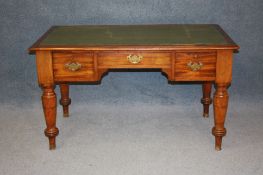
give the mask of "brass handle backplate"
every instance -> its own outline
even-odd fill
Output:
[[[131,54],[127,56],[128,61],[133,64],[137,64],[140,63],[143,58],[143,56],[141,55],[133,55]]]
[[[192,71],[196,71],[200,70],[203,66],[204,65],[200,62],[194,62],[194,63],[191,61],[187,63],[187,65],[191,70]]]
[[[80,68],[81,70],[82,65],[80,63],[76,62],[69,62],[71,63],[66,63],[65,66],[67,69],[74,72],[79,70]]]

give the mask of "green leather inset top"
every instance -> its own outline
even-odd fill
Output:
[[[206,24],[208,25],[120,25],[82,26],[57,26],[40,42],[39,46],[64,46],[77,45],[98,46],[123,45],[121,46],[130,45],[234,45],[231,41],[227,40],[223,33],[218,29],[217,25],[212,25]]]

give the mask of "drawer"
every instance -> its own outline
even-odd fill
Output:
[[[55,81],[64,81],[62,82],[72,81],[76,82],[83,81],[90,81],[94,80],[95,76],[94,64],[93,53],[80,51],[68,51],[66,52],[54,52],[53,55],[53,69],[54,77]]]
[[[211,81],[215,80],[216,72],[216,52],[177,52],[175,58],[175,80],[182,81]]]
[[[101,68],[169,68],[171,67],[172,53],[168,52],[157,52],[137,51],[124,51],[108,52],[104,52],[98,53],[98,67]]]

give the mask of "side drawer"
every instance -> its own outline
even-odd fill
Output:
[[[177,52],[175,56],[175,80],[180,81],[211,81],[215,80],[216,72],[216,52]]]
[[[106,51],[98,53],[98,67],[101,68],[169,68],[171,67],[172,53],[168,52],[159,52],[139,51],[114,51],[116,52],[110,51]]]
[[[95,78],[94,60],[92,52],[76,51],[67,51],[63,52],[54,52],[53,55],[53,69],[54,77],[55,81],[60,82],[74,82],[89,81],[93,81]]]

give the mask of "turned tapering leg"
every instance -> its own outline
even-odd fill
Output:
[[[209,118],[209,107],[212,102],[211,96],[211,92],[212,84],[211,82],[204,82],[202,85],[203,97],[201,98],[201,102],[203,105],[203,117],[207,118],[208,116]]]
[[[228,86],[227,84],[216,84],[216,91],[214,95],[214,100],[213,104],[214,108],[214,123],[215,125],[212,130],[212,133],[215,137],[215,149],[217,150],[221,150],[222,141],[222,137],[226,135],[226,129],[224,126],[228,104],[228,98],[229,98],[227,90]]]
[[[56,148],[56,144],[55,139],[59,132],[58,128],[56,126],[56,110],[57,104],[56,95],[54,91],[54,86],[48,86],[42,88],[43,90],[42,101],[43,107],[46,123],[47,128],[44,130],[45,134],[49,139],[49,146],[50,150],[54,149]]]
[[[69,85],[67,84],[60,84],[59,87],[60,85],[60,89],[61,95],[60,104],[62,105],[63,109],[63,115],[64,117],[68,117],[69,115],[69,106],[71,103],[71,99],[69,97]]]

